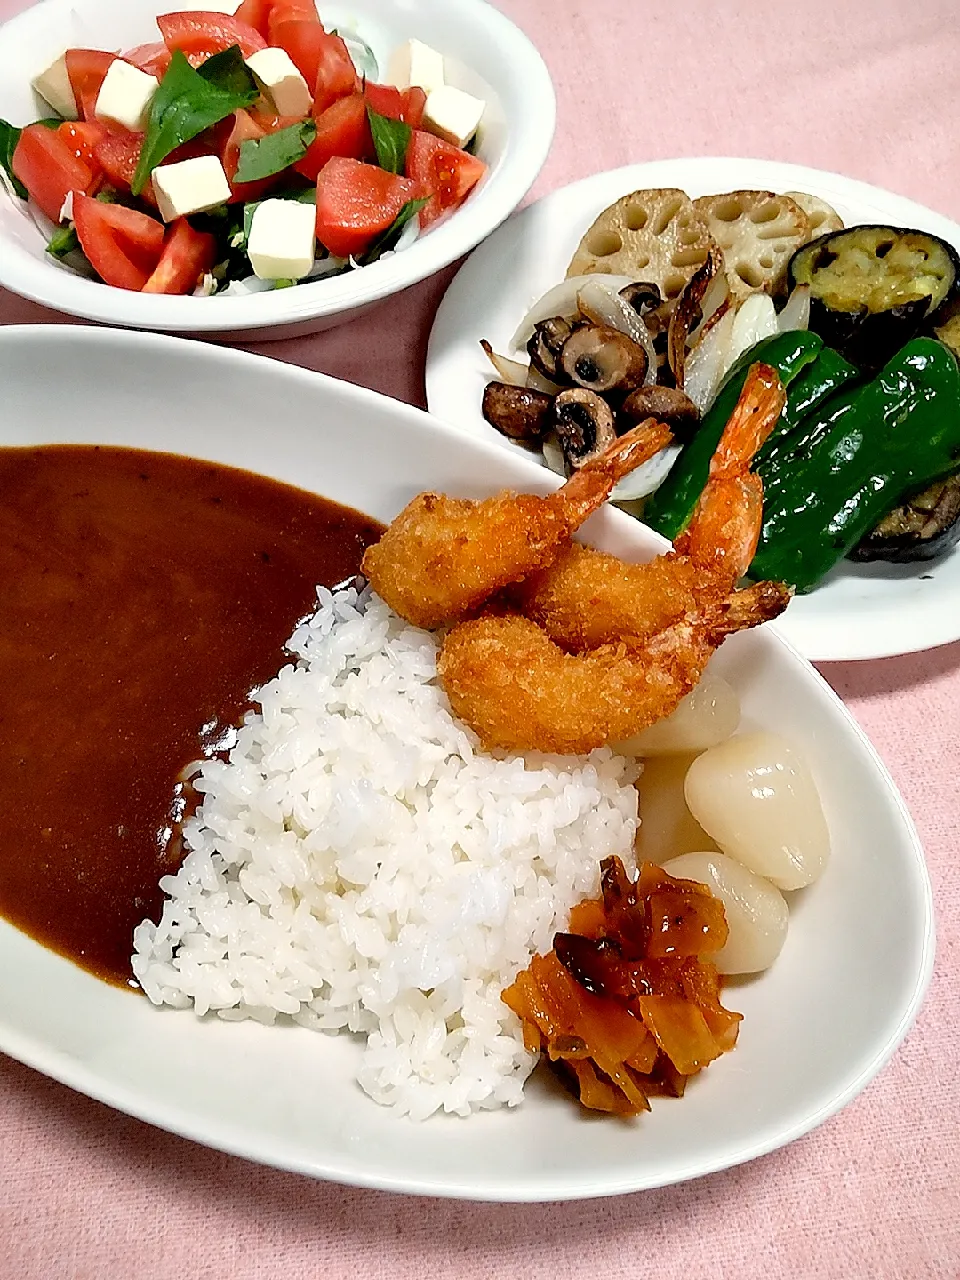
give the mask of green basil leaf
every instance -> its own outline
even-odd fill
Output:
[[[239,45],[233,45],[224,50],[211,56],[196,68],[198,75],[225,93],[240,95],[246,94],[252,85],[256,90],[256,83],[245,61]]]
[[[258,139],[245,140],[240,146],[238,167],[234,176],[237,183],[260,180],[281,172],[303,157],[316,136],[316,123],[312,120],[305,120]]]
[[[367,111],[379,166],[389,172],[399,174],[403,173],[407,149],[412,131],[409,125],[382,115],[372,110],[368,104]]]
[[[8,123],[6,120],[0,119],[0,166],[7,175],[17,195],[25,201],[28,197],[28,192],[26,188],[15,175],[12,168],[12,158],[21,134],[21,129]]]
[[[64,121],[60,116],[41,118],[36,123],[41,125],[50,130],[57,130]]]
[[[239,46],[233,46],[207,60],[195,71],[181,51],[175,49],[168,68],[154,96],[147,128],[131,188],[134,196],[141,193],[151,173],[173,150],[239,109],[253,104],[260,95],[252,75],[245,64]]]
[[[374,261],[386,251],[394,247],[404,226],[429,202],[429,198],[417,198],[405,203],[390,226],[381,236],[376,239],[360,260],[360,265],[368,265]]]
[[[79,241],[74,227],[72,226],[61,227],[54,231],[46,247],[46,252],[55,258],[62,260],[66,255],[79,248]]]

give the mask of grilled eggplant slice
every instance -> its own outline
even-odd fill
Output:
[[[808,284],[811,289],[810,328],[860,368],[871,372],[883,366],[896,350],[917,334],[960,289],[960,256],[951,244],[927,232],[882,225],[861,225],[826,234],[802,247],[793,255],[788,269],[792,284]]]
[[[906,563],[935,559],[949,551],[960,539],[960,472],[934,483],[906,500],[884,517],[850,554],[851,559],[859,561],[884,561]]]

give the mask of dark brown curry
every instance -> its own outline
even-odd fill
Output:
[[[249,706],[249,692],[290,660],[282,645],[313,604],[316,584],[334,585],[357,572],[364,548],[380,536],[379,524],[343,506],[250,473],[171,455],[92,445],[0,449],[0,914],[41,942],[109,981],[129,983],[133,928],[145,916],[160,918],[159,876],[175,870],[180,856],[174,833],[185,800],[178,776],[190,762],[216,749]]]

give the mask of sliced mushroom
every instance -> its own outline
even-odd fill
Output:
[[[547,378],[554,382],[563,381],[564,377],[560,364],[562,347],[573,331],[573,324],[562,316],[554,316],[535,325],[533,334],[527,344],[527,350],[532,364]]]
[[[569,469],[576,470],[590,459],[604,452],[616,439],[614,416],[611,407],[595,392],[582,388],[572,388],[562,392],[554,398],[550,417]]]
[[[661,305],[663,301],[661,290],[655,282],[637,281],[619,289],[619,296],[631,306],[642,316],[648,311],[655,309]]]
[[[680,389],[654,385],[637,389],[630,393],[623,402],[618,415],[624,428],[652,417],[670,426],[677,440],[684,441],[692,435],[700,421],[700,415],[693,401]]]
[[[605,325],[587,324],[575,329],[565,342],[561,354],[561,368],[567,379],[579,386],[598,393],[613,391],[628,391],[642,384],[649,364],[644,348],[616,329]]]
[[[482,412],[484,419],[504,435],[512,439],[528,442],[539,442],[549,427],[548,414],[553,398],[549,395],[527,387],[520,387],[502,382],[492,381],[485,386],[482,402]]]

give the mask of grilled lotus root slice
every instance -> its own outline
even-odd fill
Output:
[[[821,198],[804,192],[789,191],[784,194],[795,202],[807,215],[810,224],[809,237],[814,238],[830,232],[841,230],[844,226],[843,220],[834,208]]]
[[[778,293],[784,290],[787,266],[795,251],[810,238],[810,220],[802,208],[789,197],[765,191],[740,190],[718,195],[700,197],[694,201],[695,207],[705,221],[711,235],[721,247],[730,291],[734,299],[741,300],[755,292]]]
[[[585,234],[567,270],[567,277],[595,273],[622,275],[656,283],[665,299],[664,312],[669,312],[689,280],[706,259],[711,248],[716,248],[703,219],[686,193],[678,189],[640,189],[623,197],[599,215]]]

